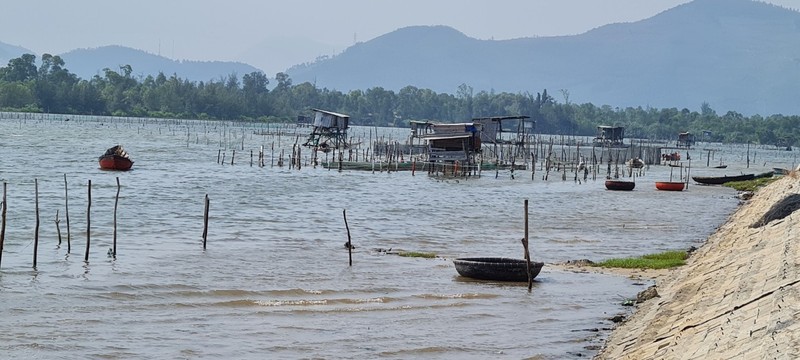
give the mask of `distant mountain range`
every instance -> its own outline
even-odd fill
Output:
[[[90,79],[95,75],[104,76],[104,68],[119,72],[121,66],[131,65],[133,71],[132,75],[136,77],[156,76],[159,72],[163,72],[168,77],[174,74],[183,79],[194,81],[204,81],[225,79],[231,74],[235,73],[239,79],[245,74],[262,71],[252,66],[241,62],[219,61],[180,61],[126,47],[113,45],[95,48],[74,50],[58,55],[64,60],[66,69],[84,79]],[[42,56],[24,48],[10,45],[0,42],[0,66],[6,66],[9,60],[20,56],[25,53],[37,54],[37,62]]]
[[[286,69],[294,84],[310,82],[318,87],[344,91],[381,87],[395,92],[408,85],[454,94],[462,83],[476,91],[537,93],[545,89],[559,101],[623,107],[686,108],[698,111],[704,101],[719,113],[734,111],[747,115],[800,114],[800,103],[796,95],[800,86],[800,12],[752,0],[694,0],[638,22],[606,25],[579,35],[498,40],[477,40],[446,26],[419,26],[403,28],[348,48],[340,54]],[[131,64],[135,76],[156,75],[159,71],[194,81],[218,80],[235,72],[239,77],[259,69],[241,62],[178,61],[118,45],[92,49],[77,49],[61,55],[68,69],[86,80],[108,68],[117,71],[121,65]],[[8,60],[29,51],[21,47],[0,43],[0,66],[4,66]]]
[[[262,71],[252,66],[238,62],[208,61],[178,61],[161,56],[130,48],[119,46],[106,46],[92,49],[77,49],[60,55],[65,62],[65,67],[83,79],[89,79],[96,75],[104,76],[103,68],[108,68],[115,71],[119,71],[120,66],[131,65],[133,71],[132,75],[145,77],[149,75],[156,75],[161,71],[168,77],[174,74],[183,79],[188,79],[192,81],[204,81],[225,79],[231,74],[235,73],[239,79],[245,74]]]
[[[568,90],[570,102],[590,102],[596,105],[689,108],[697,111],[704,101],[721,114],[731,110],[746,114],[800,114],[800,103],[796,95],[800,86],[800,13],[773,5],[746,0],[694,0],[638,22],[603,26],[582,34],[573,36],[526,38],[498,41],[473,39],[451,28],[440,26],[407,27],[354,46],[331,58],[287,70],[294,83],[311,82],[317,86],[344,91],[380,87],[396,91],[407,85],[454,94],[460,84],[465,84],[477,91],[536,93],[546,89],[563,103],[559,90]]]
[[[20,57],[22,54],[29,53],[33,54],[33,52],[29,50],[22,47],[8,44],[0,42],[0,67],[4,67],[7,65],[9,60]]]

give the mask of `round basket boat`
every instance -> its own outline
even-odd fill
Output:
[[[526,260],[521,259],[517,259],[497,257],[479,257],[477,258],[458,258],[453,261],[457,272],[462,276],[482,280],[504,281],[527,282],[528,280]],[[544,264],[541,262],[535,262],[531,261],[531,277],[534,278],[539,274]]]

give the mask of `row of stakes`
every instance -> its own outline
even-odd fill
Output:
[[[2,209],[0,216],[0,265],[2,262],[2,257],[6,231],[8,202],[7,201],[7,192],[8,184],[4,181],[3,186]],[[39,210],[38,179],[35,179],[35,213],[36,217],[34,234],[33,249],[33,268],[37,267],[40,219]],[[86,246],[84,258],[85,263],[89,261],[91,238],[91,199],[92,183],[89,179],[88,184],[87,224],[86,241]],[[109,251],[109,255],[116,259],[117,247],[117,212],[120,190],[120,184],[119,177],[116,178],[117,187],[113,215],[113,246]],[[67,182],[67,178],[65,173],[64,177],[65,191],[65,213],[67,229],[67,253],[71,253],[71,243],[69,213]],[[58,210],[55,221],[58,238],[58,244],[61,245],[62,240]]]
[[[2,264],[3,247],[5,241],[7,210],[8,206],[7,199],[7,193],[8,183],[4,182],[3,185],[2,210],[0,213],[0,264]],[[39,213],[38,188],[38,179],[35,179],[35,210],[36,218],[34,234],[33,251],[33,268],[37,267],[40,219]],[[117,189],[115,199],[113,215],[113,245],[108,254],[116,260],[117,250],[117,213],[120,190],[120,184],[119,177],[116,177]],[[89,179],[88,186],[87,223],[86,242],[84,261],[88,263],[89,259],[91,240],[91,195],[92,183]],[[67,229],[67,253],[71,253],[71,244],[67,182],[66,174],[64,175],[65,193],[65,213]],[[204,224],[202,236],[204,250],[206,249],[207,243],[210,201],[207,193],[204,200]],[[346,244],[349,255],[349,265],[352,266],[352,248],[349,228],[346,217],[346,210],[343,210],[344,221],[347,229],[348,240]],[[58,236],[58,245],[60,246],[62,242],[61,230],[59,224],[60,222],[57,210],[56,215],[55,223]]]

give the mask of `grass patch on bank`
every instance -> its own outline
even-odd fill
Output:
[[[774,176],[769,178],[759,178],[751,180],[743,181],[738,181],[730,182],[723,184],[723,186],[730,187],[738,191],[755,191],[760,188],[765,186],[777,180],[779,178]]]
[[[688,255],[686,251],[669,251],[661,253],[651,254],[638,257],[624,258],[614,258],[593,264],[595,266],[601,267],[616,268],[651,269],[665,269],[684,265]]]
[[[423,252],[399,252],[398,254],[399,256],[408,257],[429,258],[436,258],[436,254],[435,253]]]

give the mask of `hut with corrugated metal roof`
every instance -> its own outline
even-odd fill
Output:
[[[675,146],[680,147],[691,148],[695,143],[695,135],[689,132],[683,132],[678,134],[677,145]]]
[[[331,149],[342,149],[347,148],[347,131],[349,127],[349,115],[318,109],[310,109],[313,113],[313,120],[311,124],[312,130],[303,146],[311,147],[315,150],[328,151]]]
[[[480,124],[472,123],[463,123],[447,124],[415,121],[411,121],[410,124],[412,132],[412,137],[420,139],[427,143],[428,162],[458,163],[464,165],[470,165],[475,164],[475,155],[480,152],[481,146],[481,128]]]
[[[597,131],[596,136],[593,141],[595,146],[604,147],[625,147],[624,140],[624,132],[625,128],[621,126],[608,126],[602,125],[597,127]]]

